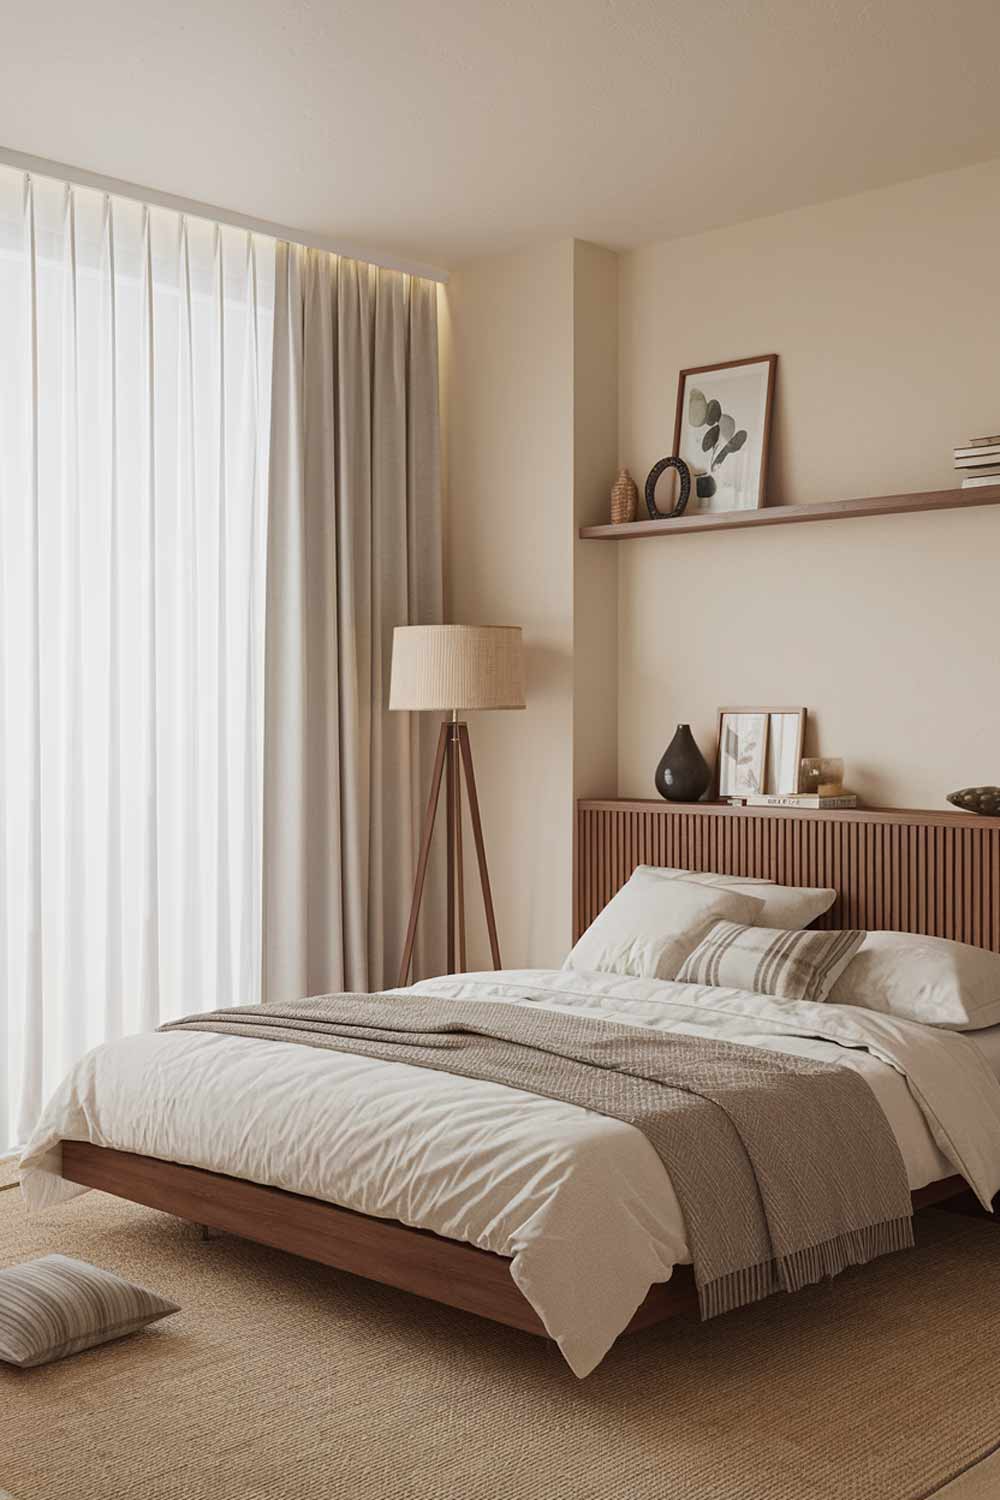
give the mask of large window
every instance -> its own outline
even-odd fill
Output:
[[[25,1139],[46,1095],[87,1046],[185,1011],[257,1000],[260,968],[260,839],[265,512],[274,262],[271,240],[0,167],[0,1032],[0,1150]]]

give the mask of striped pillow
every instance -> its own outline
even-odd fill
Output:
[[[24,1368],[44,1364],[133,1332],[149,1323],[179,1311],[177,1305],[88,1263],[54,1254],[0,1271],[0,1360]]]
[[[735,988],[784,999],[823,1002],[868,935],[863,931],[794,931],[746,926],[720,920],[686,959],[677,975],[678,982]]]

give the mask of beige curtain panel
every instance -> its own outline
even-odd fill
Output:
[[[272,1004],[331,990],[370,990],[393,982],[401,954],[414,872],[421,808],[437,726],[416,715],[387,712],[393,627],[440,622],[442,607],[436,284],[297,246],[279,244],[277,253],[269,495],[265,689],[263,863],[263,993]],[[433,871],[423,932],[441,931],[442,877]],[[425,948],[417,952],[418,972],[437,972],[443,956]]]

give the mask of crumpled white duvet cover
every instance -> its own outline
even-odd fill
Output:
[[[511,1259],[511,1274],[578,1376],[589,1374],[621,1332],[653,1283],[668,1280],[675,1265],[690,1260],[682,1215],[667,1173],[648,1140],[635,1128],[576,1107],[481,1081],[292,1044],[195,1032],[145,1033],[99,1047],[80,1061],[53,1096],[22,1157],[22,1186],[29,1208],[38,1210],[86,1190],[61,1178],[60,1140],[83,1140],[246,1178],[464,1240]],[[421,982],[410,992],[586,1012],[623,1023],[719,1038],[842,1064],[860,1072],[877,1097],[899,1143],[912,1190],[957,1171],[966,1176],[985,1204],[1000,1187],[1000,1085],[980,1052],[964,1037],[852,1007],[779,1001],[745,992],[592,973],[535,970],[454,976]]]

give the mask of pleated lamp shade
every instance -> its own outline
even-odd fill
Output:
[[[494,626],[435,625],[394,628],[389,708],[396,710],[435,710],[514,709],[525,708],[521,627]]]

